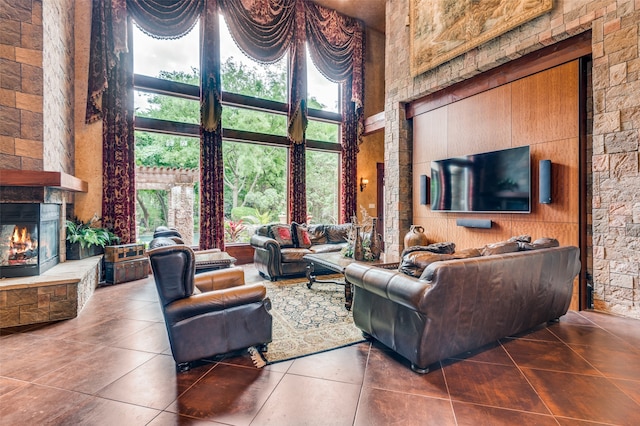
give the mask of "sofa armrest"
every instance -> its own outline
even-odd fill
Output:
[[[259,272],[264,275],[273,280],[282,275],[282,259],[281,248],[278,242],[274,239],[265,236],[253,234],[249,242],[254,249],[254,265]]]
[[[174,324],[185,319],[200,315],[224,310],[236,306],[244,305],[262,301],[266,299],[266,288],[261,284],[252,284],[193,295],[187,298],[177,300],[165,306],[165,317],[170,324]]]
[[[255,234],[251,236],[250,243],[253,247],[280,251],[280,246],[276,240],[272,238],[260,235]]]
[[[411,309],[420,312],[425,312],[426,307],[425,298],[427,292],[431,289],[432,285],[429,283],[393,270],[389,270],[368,265],[353,263],[345,268],[345,277],[348,282],[358,287]]]
[[[240,267],[230,267],[196,274],[194,278],[194,285],[202,292],[206,292],[244,285],[245,279],[244,270]]]

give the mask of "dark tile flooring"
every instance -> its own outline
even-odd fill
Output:
[[[558,322],[442,363],[425,376],[413,373],[406,362],[378,344],[365,343],[256,369],[246,354],[198,365],[187,373],[176,374],[153,281],[149,279],[97,289],[78,318],[51,324],[0,330],[0,425],[82,424],[87,425],[162,425],[187,424],[268,425],[594,425],[640,425],[640,321],[591,312],[570,312]],[[250,265],[247,270],[247,281],[261,280]]]

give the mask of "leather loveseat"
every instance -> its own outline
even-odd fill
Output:
[[[422,273],[415,276],[362,264],[350,264],[345,271],[345,278],[355,286],[352,310],[355,325],[362,330],[365,336],[374,338],[410,361],[413,371],[425,373],[431,364],[559,318],[567,312],[572,297],[573,283],[581,268],[578,247],[569,246],[535,249],[529,246],[523,251],[456,259],[449,252],[441,255],[444,260],[437,260],[427,266]]]
[[[303,259],[304,255],[312,253],[321,253],[341,251],[347,244],[348,233],[351,229],[351,224],[316,224],[307,226],[294,224],[272,224],[260,226],[250,240],[250,244],[254,249],[254,264],[260,275],[272,281],[282,277],[301,275],[305,273],[307,264]],[[324,273],[317,267],[315,273]]]

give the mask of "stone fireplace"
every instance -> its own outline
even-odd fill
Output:
[[[100,256],[78,261],[66,261],[64,239],[64,221],[74,193],[88,191],[86,182],[61,172],[50,172],[0,169],[0,294],[0,328],[62,320],[76,317],[98,286],[100,274]]]
[[[0,207],[0,278],[7,278],[39,275],[59,263],[60,231],[60,205],[39,203],[2,203]]]

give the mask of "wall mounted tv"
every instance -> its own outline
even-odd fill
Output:
[[[436,211],[467,212],[510,212],[525,213],[530,212],[531,196],[531,189],[530,150],[529,146],[519,147],[440,160],[431,162],[431,181],[430,188],[431,210]]]

